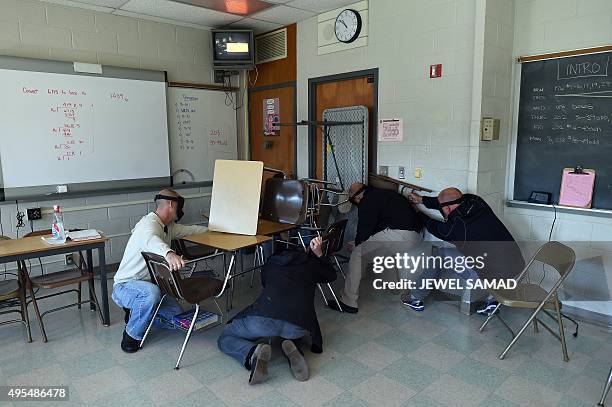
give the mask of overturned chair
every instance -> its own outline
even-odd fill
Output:
[[[511,333],[513,338],[509,344],[499,356],[499,359],[503,359],[532,322],[537,333],[539,323],[561,342],[564,361],[569,361],[563,325],[561,310],[562,305],[558,298],[558,291],[561,285],[573,268],[575,261],[575,252],[569,247],[555,241],[551,241],[542,245],[517,277],[517,287],[512,290],[490,290],[499,303],[495,309],[487,318],[479,329],[481,333],[492,318],[497,317]],[[536,261],[552,267],[559,273],[559,277],[550,289],[546,290],[539,284],[521,282],[527,274],[530,267]],[[508,307],[531,309],[535,310],[516,335],[501,317],[498,312],[501,305]],[[537,317],[541,310],[558,324],[558,334]],[[550,314],[549,310],[554,311],[555,315]]]
[[[161,299],[149,324],[141,342],[139,347],[142,347],[147,337],[160,308],[164,300],[167,296],[184,301],[195,306],[195,310],[192,320],[188,329],[175,367],[175,371],[179,369],[182,357],[195,325],[200,309],[200,303],[205,300],[211,298],[215,304],[219,313],[220,318],[218,322],[210,327],[223,323],[223,313],[216,299],[220,297],[224,292],[227,285],[227,278],[223,281],[211,277],[201,276],[182,278],[179,271],[172,271],[164,257],[152,253],[144,252],[141,254],[144,258],[151,276],[151,280],[157,284],[162,294]]]

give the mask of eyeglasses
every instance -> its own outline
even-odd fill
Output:
[[[354,194],[350,196],[348,200],[353,204],[356,204],[355,198],[363,192],[364,192],[367,187],[367,186],[363,185],[365,186],[360,187]]]

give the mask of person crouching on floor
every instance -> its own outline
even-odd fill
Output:
[[[124,308],[126,326],[121,344],[122,350],[128,353],[136,352],[158,304],[161,298],[160,288],[151,282],[149,272],[141,252],[151,252],[165,257],[172,270],[177,270],[185,266],[185,261],[170,248],[171,240],[203,232],[209,230],[202,226],[187,226],[176,223],[183,215],[184,198],[174,191],[169,189],[165,189],[155,196],[156,210],[143,217],[135,226],[128,242],[118,270],[114,278],[112,298],[117,305]],[[174,299],[167,297],[158,313],[160,317],[171,320],[172,316],[182,312],[182,309]],[[163,327],[167,326],[155,322],[158,326]]]
[[[295,340],[310,336],[312,353],[322,353],[322,337],[314,305],[315,288],[318,283],[327,283],[336,279],[336,272],[323,257],[322,238],[318,237],[310,241],[310,252],[287,250],[270,257],[262,269],[261,275],[263,288],[262,292],[256,301],[236,315],[225,328],[218,340],[218,347],[224,353],[234,358],[250,372],[249,384],[261,383],[267,379],[269,361],[271,357],[271,346],[266,343],[256,343],[260,338],[277,337],[282,338],[282,349],[288,361],[294,377],[301,382],[309,379],[309,370],[305,359]]]

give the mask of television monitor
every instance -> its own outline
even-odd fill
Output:
[[[253,31],[249,30],[212,30],[213,54],[213,68],[223,70],[246,70],[253,69],[254,65]]]

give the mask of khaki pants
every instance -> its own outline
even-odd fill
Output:
[[[348,274],[346,276],[345,284],[341,294],[341,299],[344,304],[354,307],[358,307],[359,286],[363,275],[363,268],[372,260],[374,256],[392,256],[399,252],[407,250],[419,244],[422,240],[422,233],[404,230],[386,229],[373,235],[368,239],[357,246],[353,250],[350,257]]]

